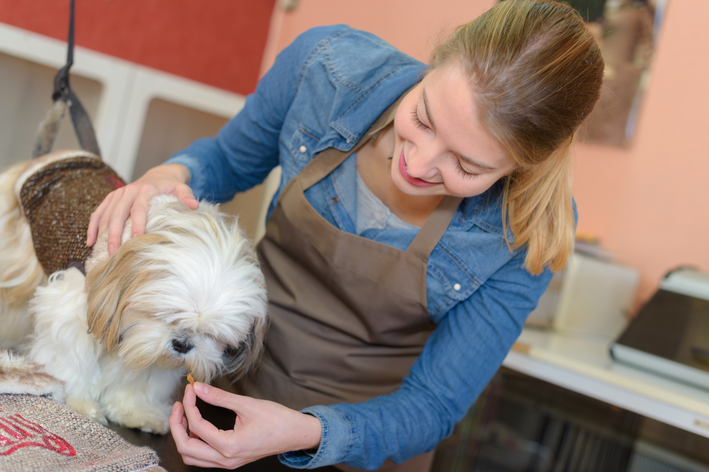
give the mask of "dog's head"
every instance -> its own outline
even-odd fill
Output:
[[[242,374],[259,359],[267,323],[267,308],[265,284],[251,244],[239,228],[235,218],[219,212],[215,205],[203,202],[194,212],[171,196],[158,196],[153,199],[148,215],[146,234],[125,241],[113,255],[91,267],[87,265],[88,324],[90,329],[109,351],[117,354],[128,367],[139,370],[156,363],[165,368],[177,368],[183,365],[199,380],[207,382],[218,373]]]

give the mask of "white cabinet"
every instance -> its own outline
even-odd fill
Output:
[[[151,167],[160,163],[195,139],[214,135],[221,125],[238,112],[244,105],[243,96],[86,49],[78,47],[74,51],[71,84],[92,119],[104,160],[128,181],[132,181]],[[53,77],[57,69],[64,65],[66,58],[66,43],[15,27],[0,23],[0,144],[0,168],[30,158],[37,128],[52,103]],[[267,202],[279,180],[274,174],[266,183],[241,195],[225,206],[228,211],[241,214],[242,225],[251,236],[258,238],[262,235]],[[54,149],[78,148],[68,114],[63,120]]]
[[[570,259],[565,269],[555,274],[548,288],[540,299],[537,307],[529,316],[527,324],[532,326],[551,327],[560,332],[598,335],[613,338],[619,334],[625,326],[639,280],[639,271],[633,268],[575,253]]]

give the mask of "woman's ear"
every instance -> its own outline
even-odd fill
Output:
[[[166,242],[164,237],[151,234],[146,234],[125,242],[105,261],[100,263],[87,274],[86,281],[87,300],[88,304],[87,319],[89,331],[100,341],[109,352],[113,351],[120,341],[122,330],[126,328],[122,323],[122,318],[131,297],[138,288],[155,276],[154,271],[150,269],[149,263],[142,255],[142,250],[147,246]]]

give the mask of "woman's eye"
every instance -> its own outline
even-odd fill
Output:
[[[464,169],[461,164],[459,160],[456,159],[456,166],[459,173],[465,178],[475,178],[479,176],[480,174],[469,172]]]
[[[423,129],[429,129],[419,118],[416,109],[414,109],[411,114],[412,118],[412,120],[417,127]]]

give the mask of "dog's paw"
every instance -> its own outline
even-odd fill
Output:
[[[139,429],[145,432],[164,435],[169,432],[169,412],[164,412],[165,408],[157,407],[149,410],[132,409],[126,410],[113,410],[108,415],[110,420],[127,427]]]
[[[142,426],[140,429],[144,432],[155,434],[166,435],[169,431],[169,424],[166,420],[164,423],[147,424]]]
[[[103,425],[107,425],[107,419],[101,411],[98,403],[93,401],[81,398],[67,398],[66,405],[73,410]]]

